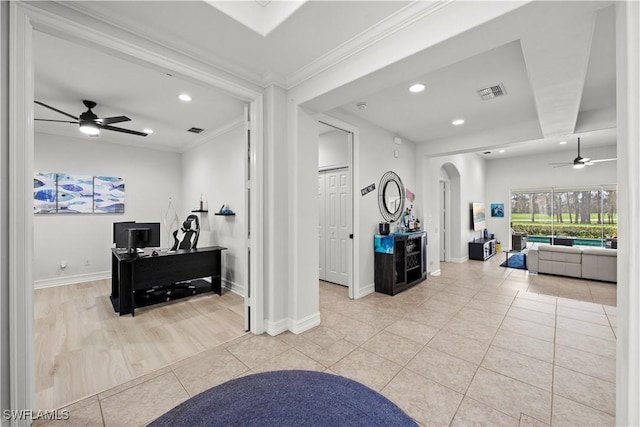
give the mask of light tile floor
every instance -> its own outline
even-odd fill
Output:
[[[393,297],[375,293],[356,301],[348,300],[346,287],[320,282],[321,325],[299,335],[285,333],[275,337],[247,335],[70,406],[70,418],[64,425],[93,426],[142,426],[197,393],[236,377],[269,370],[301,369],[331,372],[359,381],[383,394],[403,409],[421,425],[433,426],[603,426],[615,424],[616,285],[540,275],[499,267],[499,256],[484,262],[471,261],[461,264],[442,264],[442,276],[428,276],[427,281]]]

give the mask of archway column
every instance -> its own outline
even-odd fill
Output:
[[[618,174],[619,214],[618,233],[620,237],[619,242],[617,264],[618,273],[617,294],[618,317],[624,321],[619,322],[617,330],[616,398],[616,424],[622,426],[640,425],[640,334],[640,262],[640,223],[637,216],[640,211],[640,124],[640,114],[640,4],[636,1],[616,2],[616,39],[617,59],[616,68],[617,90]]]

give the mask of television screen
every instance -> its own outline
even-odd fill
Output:
[[[484,203],[478,202],[473,202],[471,205],[471,215],[472,229],[475,231],[481,231],[486,228],[485,217],[485,208]]]

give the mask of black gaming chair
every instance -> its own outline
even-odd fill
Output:
[[[189,215],[183,223],[181,228],[173,232],[174,242],[171,250],[188,249],[196,249],[200,231],[199,218],[195,215]]]
[[[174,231],[173,235],[174,239],[174,243],[171,250],[196,249],[200,231],[199,219],[197,215],[189,215],[186,220],[182,223],[182,227],[178,230]],[[194,295],[196,292],[196,286],[191,284],[191,281],[185,281],[172,284],[166,288],[165,297],[166,301],[170,301],[172,292],[177,289],[184,289],[189,291]]]

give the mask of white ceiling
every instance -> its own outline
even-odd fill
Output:
[[[354,82],[309,103],[309,107],[324,111],[339,107],[427,147],[440,147],[453,141],[451,151],[492,151],[484,157],[493,158],[501,148],[503,157],[553,150],[566,150],[580,135],[585,154],[590,146],[615,144],[615,23],[612,2],[536,2]],[[414,4],[401,1],[310,1],[300,6],[271,31],[253,30],[203,1],[64,2],[64,6],[91,15],[261,85],[274,81],[287,87],[300,70],[322,58]],[[151,126],[155,133],[145,138],[104,131],[100,137],[114,142],[138,144],[179,151],[198,141],[199,136],[184,132],[193,125],[214,132],[239,120],[243,103],[211,88],[201,87],[87,47],[42,34],[36,34],[36,99],[77,116],[83,111],[82,98],[99,103],[93,111],[101,117],[125,114],[133,120],[118,126],[139,130]],[[482,102],[476,90],[502,82],[507,93],[504,97]],[[37,123],[37,129],[46,132],[78,132],[72,124]],[[423,93],[411,94],[405,89],[416,80],[428,85]],[[56,113],[37,106],[37,118],[61,118]],[[176,96],[186,90],[195,98],[191,104],[180,103]],[[454,118],[465,118],[465,125],[456,128],[450,124]],[[360,110],[354,104],[367,101],[368,109]],[[561,140],[569,140],[569,145],[559,146]]]

